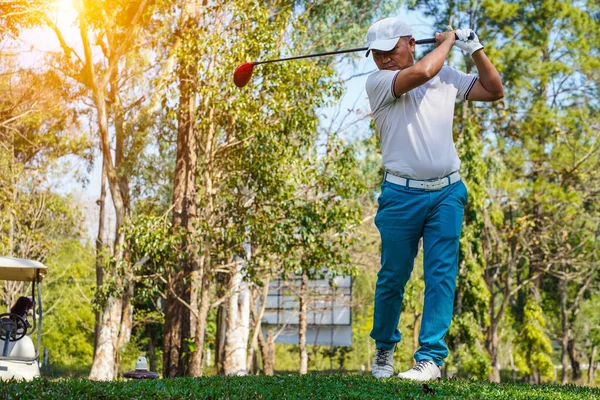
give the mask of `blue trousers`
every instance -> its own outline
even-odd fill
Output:
[[[410,277],[418,249],[420,238],[423,237],[425,290],[421,326],[419,336],[419,348],[414,357],[416,361],[431,360],[441,367],[449,352],[444,340],[452,319],[458,262],[459,241],[467,196],[466,186],[460,181],[445,187],[438,191],[428,191],[396,185],[384,180],[375,222],[381,236],[381,268],[378,273],[375,296],[374,323],[371,336],[376,342],[376,348],[392,349],[402,339],[398,326],[405,286]]]

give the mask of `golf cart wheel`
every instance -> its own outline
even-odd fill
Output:
[[[15,342],[21,339],[26,335],[27,331],[27,325],[24,319],[20,316],[16,314],[12,313],[4,313],[0,315],[0,339],[6,342],[7,338],[7,333],[9,333],[9,341]]]

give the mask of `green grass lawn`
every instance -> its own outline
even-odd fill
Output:
[[[600,399],[600,389],[584,387],[547,385],[533,386],[525,384],[494,384],[487,382],[481,382],[458,380],[444,380],[426,385],[402,381],[394,378],[379,381],[369,376],[345,375],[291,375],[287,376],[218,377],[183,378],[141,381],[94,382],[80,379],[67,379],[51,381],[42,379],[32,382],[13,382],[0,384],[0,399],[38,399],[51,398],[63,400],[72,399],[214,399],[390,399],[548,399],[554,400],[565,399]]]

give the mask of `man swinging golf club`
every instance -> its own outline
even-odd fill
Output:
[[[478,101],[494,101],[503,97],[503,88],[499,74],[485,54],[476,34],[469,28],[435,34],[435,49],[418,62],[414,61],[415,42],[409,25],[397,18],[385,18],[368,29],[368,49],[379,70],[368,77],[366,89],[375,123],[380,136],[383,162],[385,172],[375,223],[382,239],[381,262],[375,293],[374,324],[370,335],[376,342],[372,373],[377,379],[394,375],[393,355],[396,345],[401,339],[398,325],[405,286],[410,277],[421,237],[423,237],[425,294],[418,349],[414,355],[416,365],[408,371],[398,374],[400,378],[422,381],[441,378],[440,367],[449,353],[444,340],[452,318],[458,263],[459,240],[467,195],[467,190],[459,175],[460,162],[453,142],[452,129],[455,99]],[[479,78],[442,65],[453,45],[470,54],[477,68]]]

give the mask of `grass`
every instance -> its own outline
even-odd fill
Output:
[[[600,390],[586,387],[546,385],[533,386],[521,383],[513,384],[496,384],[485,382],[454,380],[443,380],[433,383],[423,384],[401,381],[396,378],[377,380],[369,376],[347,375],[291,375],[287,376],[217,377],[163,379],[159,380],[137,381],[95,382],[82,379],[63,379],[53,381],[42,379],[31,382],[11,382],[0,385],[0,399],[44,399],[53,398],[62,400],[73,399],[226,399],[425,399],[549,399],[553,400],[568,399],[600,399]]]

